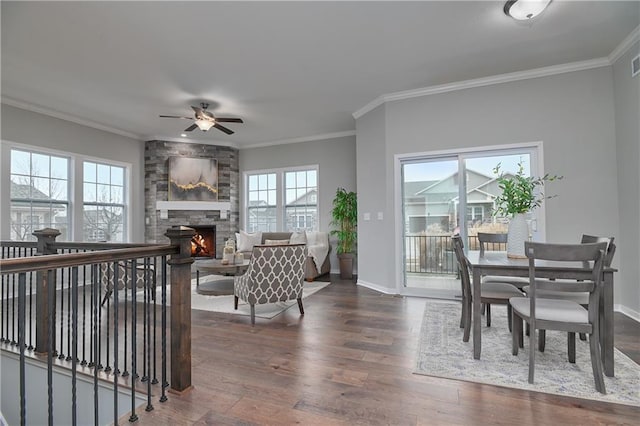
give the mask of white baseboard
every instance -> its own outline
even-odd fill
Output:
[[[614,304],[614,311],[620,312],[633,319],[636,321],[640,322],[640,312],[634,310],[624,305],[620,304]]]
[[[380,292],[384,294],[393,294],[393,295],[397,294],[396,290],[383,286],[358,279],[356,284],[360,286],[364,287]]]

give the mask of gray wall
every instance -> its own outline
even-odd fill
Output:
[[[380,186],[378,182],[367,179],[366,175],[373,168],[384,170],[388,183],[393,186],[393,154],[400,154],[540,141],[544,142],[544,166],[547,171],[564,175],[566,179],[553,183],[553,192],[560,196],[546,202],[546,241],[578,241],[582,233],[619,236],[615,128],[613,101],[613,83],[611,66],[596,69],[428,96],[386,103],[386,117],[369,120],[369,114],[381,115],[378,109],[357,120],[357,149],[359,154],[370,149],[379,150],[379,133],[385,132],[386,155],[384,161],[365,165],[364,159],[358,158],[358,185],[360,196],[364,199],[377,197],[388,205],[393,205],[395,188]],[[395,291],[395,277],[391,280],[377,274],[379,266],[370,264],[363,259],[376,258],[380,246],[362,244],[359,249],[360,277],[380,276],[374,283]],[[394,235],[395,218],[390,210],[383,221],[371,221],[371,233]],[[616,282],[616,301],[621,302],[621,287],[637,286],[637,279],[632,282]],[[384,119],[386,129],[378,128]],[[390,265],[392,269],[401,265]]]
[[[616,142],[618,173],[619,208],[620,228],[621,232],[616,239],[618,250],[616,256],[619,260],[620,271],[616,278],[627,284],[619,288],[618,295],[622,304],[635,311],[635,316],[640,316],[640,288],[638,284],[640,277],[640,177],[639,171],[640,165],[640,75],[631,78],[631,59],[640,53],[640,45],[637,41],[627,52],[614,63],[613,70]]]
[[[394,270],[394,236],[392,212],[393,208],[393,200],[388,196],[393,190],[393,179],[389,180],[387,174],[386,119],[386,105],[381,105],[356,121],[357,160],[358,207],[359,212],[358,219],[358,281],[374,288],[395,287]],[[383,220],[378,219],[378,212],[383,213]],[[364,220],[365,214],[369,214],[369,220]]]
[[[96,159],[110,160],[131,164],[131,222],[129,228],[131,242],[144,242],[144,204],[134,200],[144,200],[143,142],[137,140],[25,110],[2,104],[1,116],[2,140],[74,154],[78,154]],[[2,188],[2,200],[9,200],[9,160],[3,148],[2,161],[2,173],[7,175],[1,181],[7,186]],[[1,231],[2,238],[9,239],[9,224],[7,220],[2,220]],[[4,202],[1,207],[0,217],[9,218],[9,203]],[[76,239],[82,239],[80,235],[76,226]],[[81,193],[82,187],[76,189]]]
[[[301,143],[277,145],[273,146],[244,149],[239,152],[240,178],[240,184],[243,185],[243,173],[248,171],[312,165],[319,165],[319,231],[330,231],[332,202],[337,188],[342,187],[349,191],[356,191],[356,173],[355,166],[356,162],[355,137],[347,137]],[[331,264],[333,270],[337,270],[338,265],[336,257],[335,241],[332,241]],[[240,212],[244,211],[245,201],[242,195]],[[240,189],[240,193],[244,194],[244,189]]]

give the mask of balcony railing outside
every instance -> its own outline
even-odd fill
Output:
[[[405,236],[405,271],[409,273],[440,275],[458,275],[458,267],[451,240],[451,236],[447,235],[421,235],[415,235]],[[471,250],[479,250],[480,245],[476,235],[470,235],[468,238],[467,247]],[[489,243],[485,245],[485,251],[502,251],[506,250],[506,244]]]

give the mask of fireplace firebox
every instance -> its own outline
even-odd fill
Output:
[[[196,226],[192,225],[186,225],[195,230],[195,234],[191,241],[191,257],[199,257],[216,258],[216,226],[214,225],[203,226],[199,225]]]

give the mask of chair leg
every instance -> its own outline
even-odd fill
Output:
[[[529,326],[529,323],[521,319],[520,326],[518,330],[518,344],[519,348],[524,348],[524,330],[525,326],[528,330]]]
[[[253,327],[255,324],[255,306],[256,305],[252,304],[250,306],[251,313],[250,311],[251,323]]]
[[[538,349],[540,352],[544,352],[545,348],[546,340],[546,331],[542,329],[540,331],[539,329],[538,344]]]
[[[536,351],[535,344],[535,339],[536,331],[534,328],[530,328],[529,361],[529,369],[528,382],[532,385],[534,382],[535,356]]]
[[[112,293],[112,290],[107,290],[101,302],[100,307],[101,307],[106,303],[107,299],[111,297]]]
[[[463,299],[461,305],[461,313],[460,324],[460,328],[464,328],[466,319],[466,301],[467,300]]]
[[[526,323],[525,332],[526,336],[529,336],[530,334],[530,327],[528,322]]]
[[[512,308],[510,304],[511,303],[507,303],[507,307],[508,327],[510,333],[514,332],[513,331],[512,318]]]
[[[512,312],[512,322],[513,326],[512,337],[512,353],[514,356],[518,356],[519,346],[519,337],[522,326],[522,319],[517,316],[515,312]]]
[[[299,309],[301,315],[304,315],[304,311],[302,302],[302,298],[298,298],[297,301]]]
[[[486,319],[487,327],[490,327],[491,325],[491,305],[487,303],[486,305],[485,303],[486,309]]]
[[[568,361],[571,363],[575,363],[576,349],[575,332],[568,332]]]
[[[464,302],[466,306],[465,310],[464,327],[463,338],[463,342],[468,342],[470,337],[471,322],[472,314],[472,307],[471,302],[472,301],[468,300]]]
[[[589,336],[589,340],[592,366],[594,377],[596,390],[601,393],[606,394],[605,384],[603,377],[603,371],[600,353],[601,353],[599,345],[599,334],[598,327],[594,327],[593,333]]]
[[[579,337],[581,341],[585,341],[587,340],[586,335],[585,333],[579,333]]]
[[[234,294],[234,310],[237,310],[238,308],[238,300],[239,300],[238,296],[235,296]]]
[[[481,306],[481,315],[485,315],[486,304],[482,303]]]

